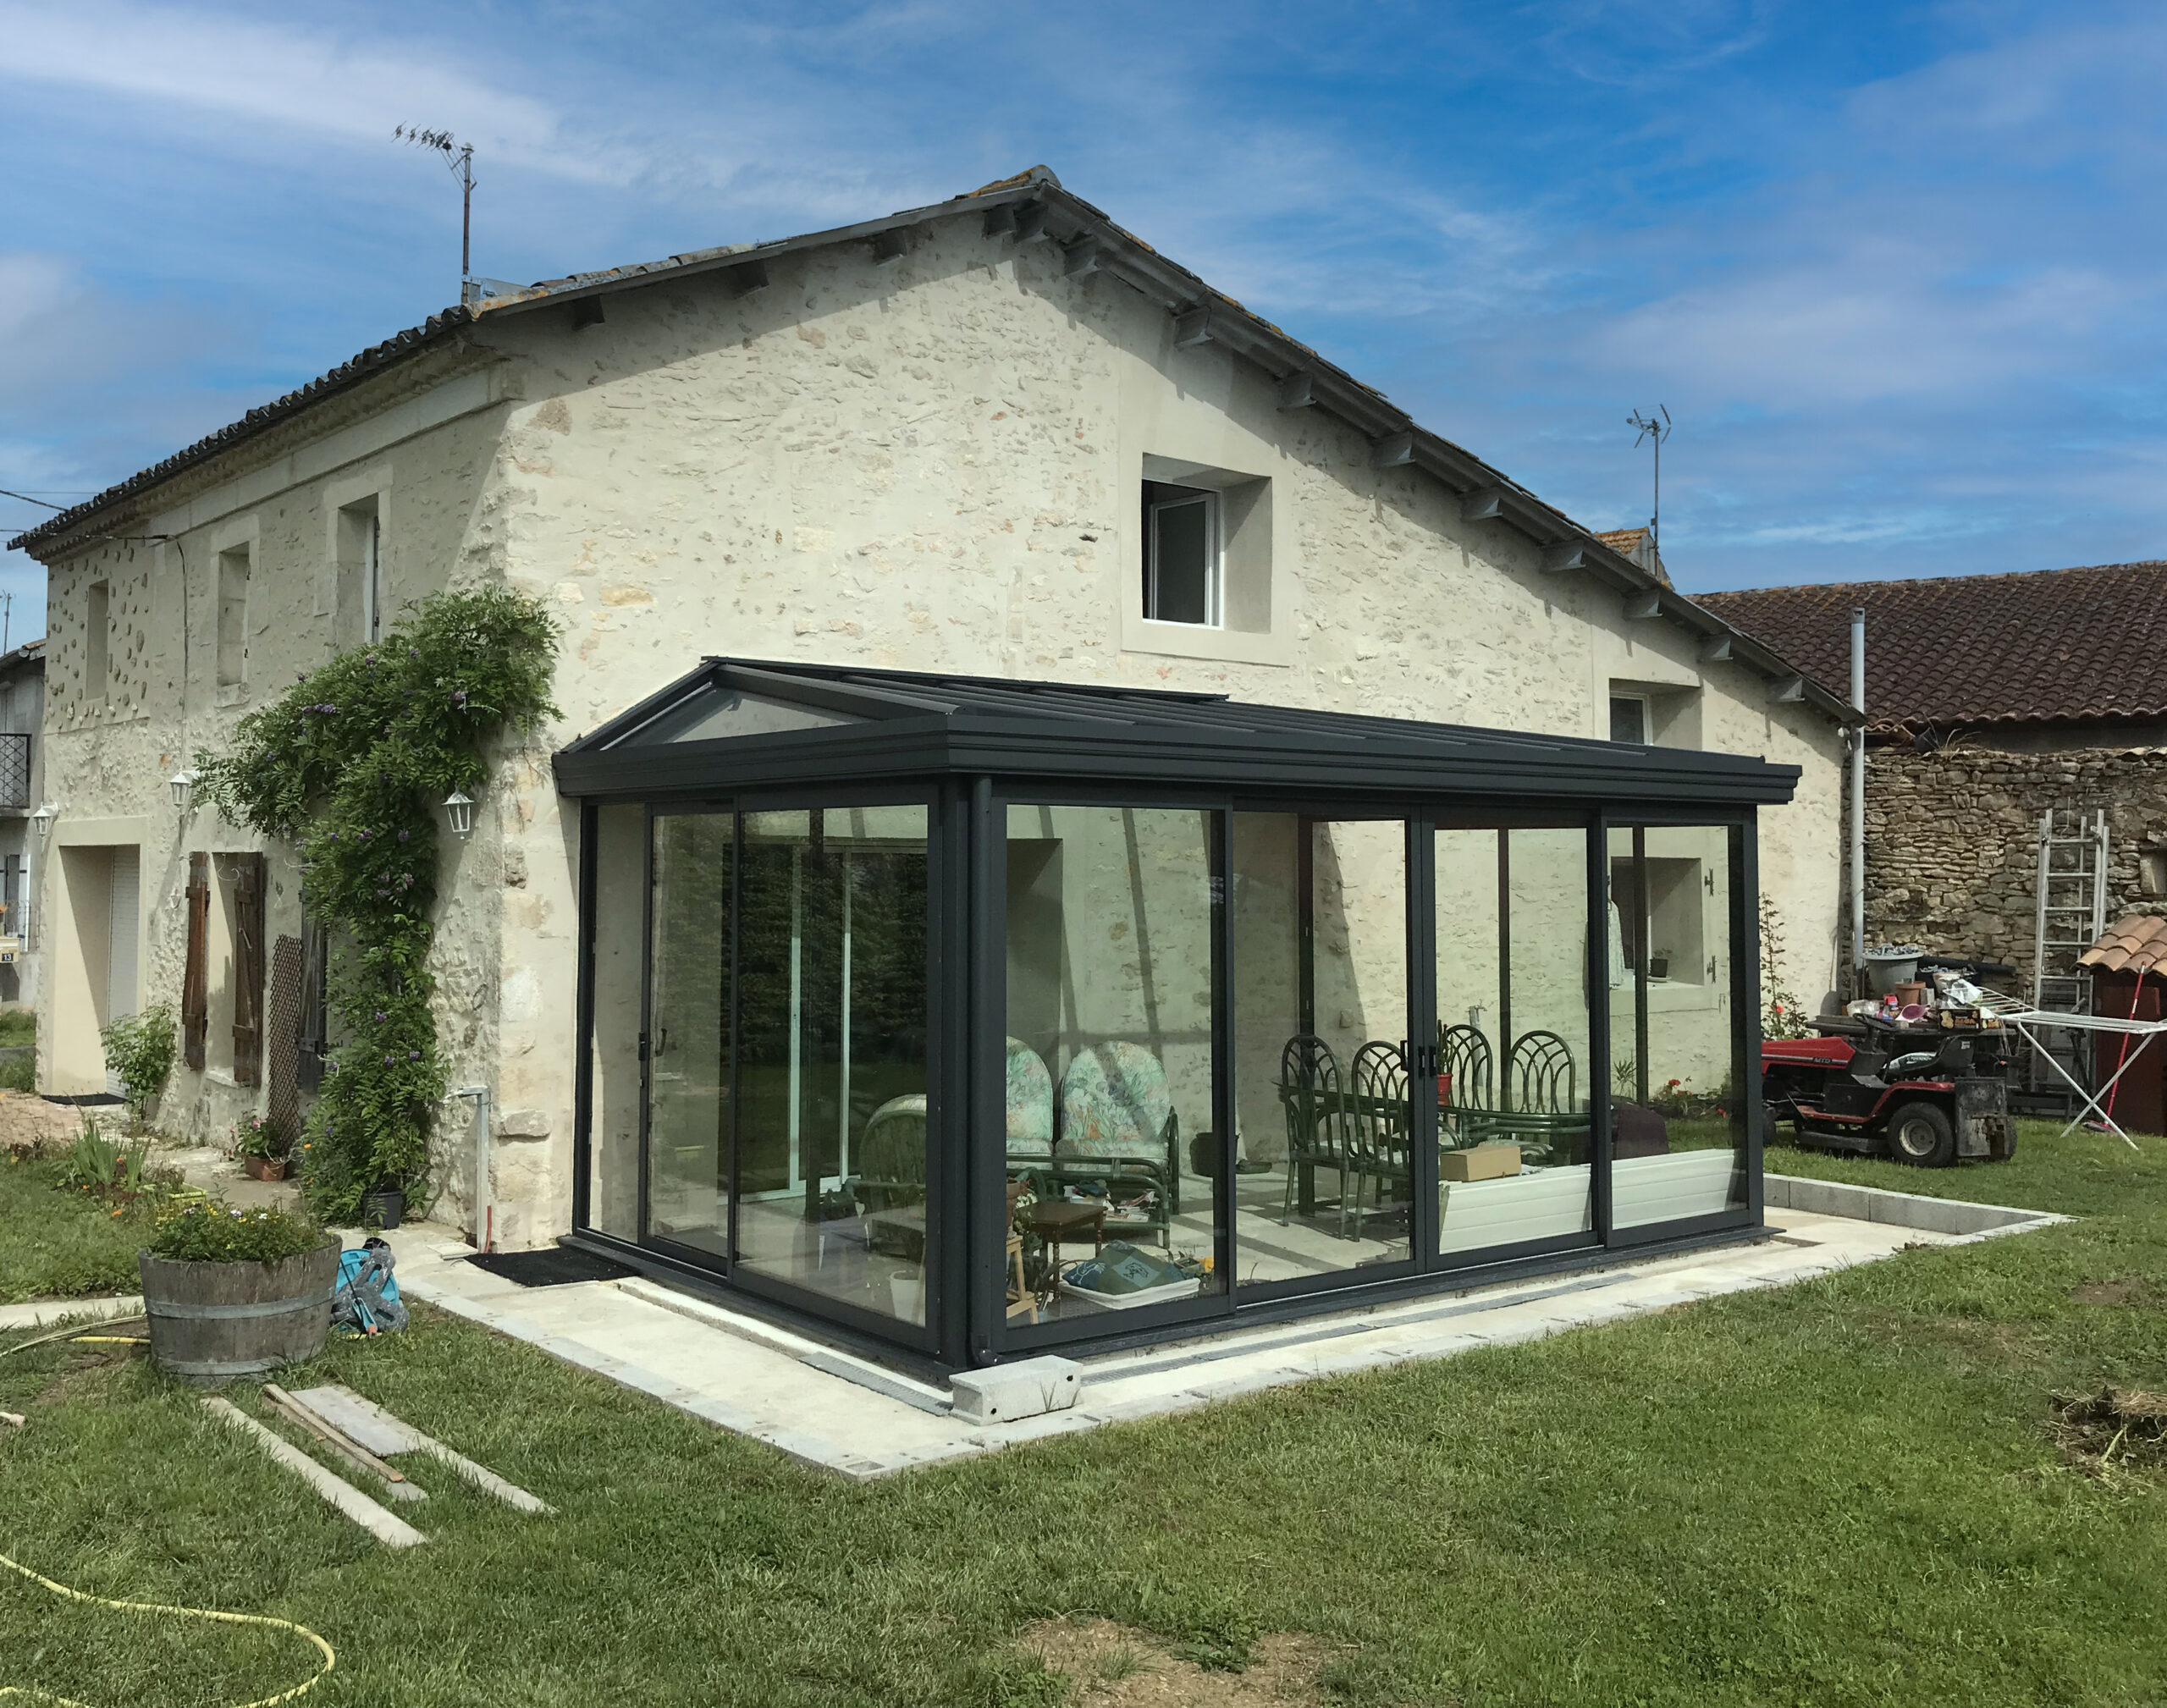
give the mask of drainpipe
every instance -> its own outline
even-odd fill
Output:
[[[472,1085],[457,1088],[449,1094],[455,1098],[474,1099],[476,1106],[476,1141],[473,1242],[480,1252],[486,1253],[493,1249],[493,1205],[490,1200],[490,1094],[486,1085]]]
[[[1863,715],[1852,733],[1850,777],[1850,821],[1851,960],[1855,991],[1865,961],[1865,841],[1864,830],[1866,732]],[[1854,607],[1850,618],[1850,702],[1863,714],[1866,695],[1865,639],[1866,610]]]

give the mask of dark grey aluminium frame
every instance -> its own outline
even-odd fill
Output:
[[[891,1358],[943,1370],[1064,1346],[1109,1348],[1605,1260],[1613,1255],[1750,1237],[1761,1231],[1762,1116],[1758,1083],[1756,809],[1789,799],[1799,770],[1735,757],[1235,704],[1221,697],[714,659],[556,756],[560,791],[581,802],[573,1232],[566,1237],[770,1315],[818,1321],[830,1336]],[[1216,813],[1212,1100],[1224,1193],[1215,1183],[1217,1273],[1234,1274],[1232,929],[1226,900],[1236,811],[1401,822],[1405,825],[1409,1027],[1414,1040],[1435,1035],[1435,833],[1439,828],[1585,828],[1591,1053],[1591,1234],[1439,1258],[1435,1140],[1415,1146],[1411,1259],[1391,1267],[1303,1277],[1130,1314],[1019,1327],[1007,1321],[1005,1303],[1006,805],[1010,802],[1183,807]],[[637,804],[655,811],[879,804],[879,797],[928,804],[928,1311],[923,1331],[758,1275],[593,1228],[591,1199],[599,807]],[[1733,1066],[1743,1105],[1747,1202],[1714,1215],[1620,1231],[1612,1227],[1607,905],[1607,832],[1633,824],[1729,828]],[[835,720],[823,726],[673,738],[710,704],[723,726],[747,696]],[[1435,1133],[1435,1079],[1411,1073],[1414,1132]],[[652,927],[642,931],[642,1004],[647,1002]]]

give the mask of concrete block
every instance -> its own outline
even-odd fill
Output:
[[[950,1375],[953,1415],[973,1424],[1006,1423],[1075,1407],[1082,1386],[1082,1367],[1072,1359],[1045,1356]]]

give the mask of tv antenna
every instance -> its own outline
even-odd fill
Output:
[[[449,168],[460,180],[462,190],[461,296],[464,302],[472,277],[471,265],[471,211],[474,182],[472,170],[473,145],[458,143],[449,130],[432,129],[403,124],[394,128],[394,138],[442,153]]]
[[[1649,526],[1651,554],[1659,565],[1660,456],[1662,445],[1672,432],[1672,423],[1666,406],[1658,405],[1657,411],[1661,418],[1635,411],[1628,420],[1638,431],[1635,446],[1652,441],[1653,451],[1653,509]]]

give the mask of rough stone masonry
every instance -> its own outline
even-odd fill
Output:
[[[1866,812],[1866,935],[1869,946],[1889,940],[1915,942],[1930,951],[2010,962],[2018,968],[2015,994],[2030,994],[2033,967],[2038,828],[2049,807],[2106,807],[2110,831],[2106,918],[2147,909],[2167,911],[2167,896],[2148,893],[2140,854],[2167,850],[2167,748],[2082,749],[2043,753],[2006,752],[1957,745],[1925,754],[1894,746],[1869,748]]]

